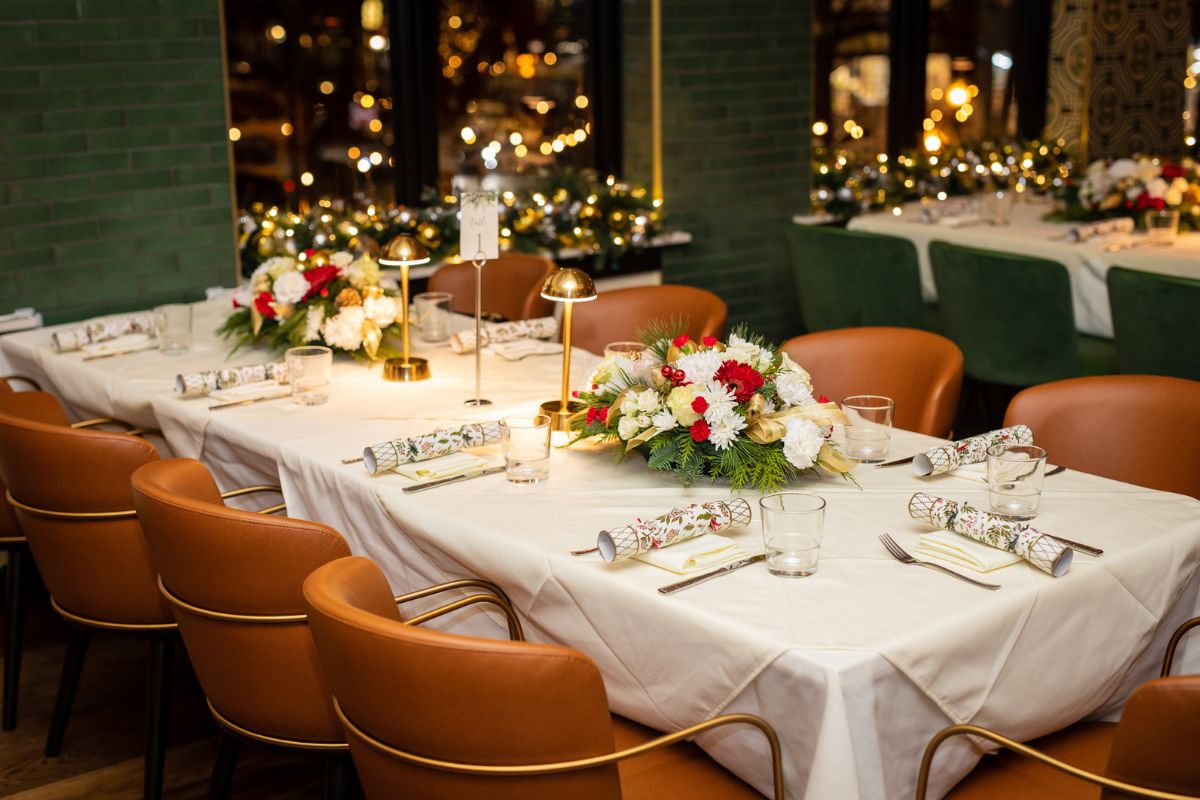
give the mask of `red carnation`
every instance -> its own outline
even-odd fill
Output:
[[[710,336],[706,336],[702,338],[702,342],[706,347],[710,347],[714,346],[717,342],[716,337]]]
[[[257,311],[264,317],[273,319],[277,316],[276,312],[270,305],[274,300],[273,295],[269,292],[261,292],[254,298],[254,305]]]
[[[706,399],[698,396],[692,401],[691,406],[693,411],[699,414],[703,414],[708,408],[708,403]]]
[[[325,266],[314,267],[301,273],[309,283],[309,289],[302,300],[307,300],[324,289],[330,283],[338,277],[339,273],[339,268],[334,265],[323,265]]]
[[[1182,166],[1175,164],[1164,164],[1161,169],[1161,177],[1165,180],[1174,180],[1175,178],[1186,177],[1186,172]]]
[[[690,341],[688,334],[684,333],[678,336],[673,340],[673,344],[675,347],[682,348]]]
[[[606,407],[588,407],[586,419],[588,426],[596,422],[606,423],[608,408]]]
[[[822,394],[818,396],[817,401],[819,403],[826,403],[830,402],[829,398]]]
[[[697,442],[703,442],[708,440],[711,432],[707,423],[702,419],[695,422],[690,428],[690,434],[692,439]]]
[[[764,382],[761,374],[750,366],[736,361],[729,360],[724,362],[714,375],[714,380],[734,391],[737,402],[741,403],[746,402],[762,387]]]

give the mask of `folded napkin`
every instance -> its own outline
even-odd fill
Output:
[[[217,391],[250,384],[270,381],[282,384],[287,383],[287,362],[280,361],[182,374],[176,376],[175,388],[176,394],[183,398],[193,398],[211,394]]]
[[[417,463],[402,464],[393,468],[395,472],[414,481],[423,482],[456,476],[483,468],[487,462],[482,458],[469,454],[460,452]]]
[[[553,316],[500,323],[484,323],[481,330],[482,345],[509,342],[521,339],[550,339],[558,335],[558,322]],[[451,338],[451,347],[457,354],[472,352],[476,347],[476,340],[474,328],[454,334]]]
[[[511,361],[520,360],[528,356],[558,354],[562,354],[562,343],[524,339],[505,343],[494,342],[487,346],[493,353]]]
[[[920,534],[915,550],[917,554],[936,558],[946,562],[980,572],[989,572],[1017,562],[1022,559],[1017,554],[983,544],[954,533],[944,532]]]
[[[995,444],[1033,444],[1033,432],[1024,424],[1000,429],[932,449],[914,457],[913,462],[914,473],[919,476],[939,475],[967,464],[985,462],[988,448]]]
[[[937,224],[947,227],[955,228],[968,226],[982,223],[984,221],[982,217],[977,214],[971,213],[966,213],[959,215],[950,215],[942,216],[937,219]]]
[[[678,543],[670,547],[655,549],[633,556],[633,558],[676,573],[685,574],[716,566],[749,555],[737,542],[717,534],[708,533]]]
[[[156,343],[154,338],[146,334],[140,333],[131,333],[122,336],[98,342],[83,344],[79,349],[87,355],[103,355],[107,354],[148,349],[154,347]]]
[[[109,341],[133,333],[151,334],[155,329],[157,315],[152,312],[141,313],[91,321],[82,325],[57,331],[51,335],[51,347],[59,353],[81,349],[86,344]]]
[[[605,561],[609,562],[642,554],[706,534],[747,526],[751,519],[751,507],[744,498],[733,498],[729,500],[690,505],[676,509],[648,521],[641,521],[600,532],[597,539],[597,548]]]
[[[1082,242],[1094,236],[1116,233],[1132,233],[1135,226],[1134,219],[1126,217],[1074,226],[1068,230],[1067,235],[1068,240],[1074,243]]]
[[[269,380],[212,391],[208,394],[208,398],[224,402],[233,402],[251,399],[286,396],[291,393],[291,387],[286,384],[281,384],[273,380]]]
[[[368,472],[374,475],[394,468],[401,464],[425,461],[458,452],[464,449],[482,446],[500,440],[499,422],[483,422],[464,425],[457,429],[441,429],[428,434],[394,440],[364,448],[363,462]]]

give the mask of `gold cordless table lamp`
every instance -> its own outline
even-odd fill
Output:
[[[384,378],[391,381],[413,382],[428,379],[431,374],[427,359],[410,357],[409,298],[409,266],[429,263],[430,258],[426,248],[412,236],[400,235],[393,238],[387,245],[379,259],[379,264],[387,266],[399,266],[401,270],[402,310],[402,358],[386,359],[384,367]]]
[[[552,432],[569,433],[569,419],[574,412],[571,407],[569,394],[571,345],[572,313],[574,303],[594,300],[597,296],[593,280],[587,273],[575,268],[563,268],[552,273],[544,283],[540,296],[549,300],[563,303],[562,328],[563,358],[561,392],[561,400],[544,402],[539,410],[550,417]]]

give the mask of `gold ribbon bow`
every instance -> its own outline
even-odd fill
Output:
[[[761,395],[755,395],[748,404],[747,413],[748,424],[745,433],[754,442],[766,445],[782,439],[786,432],[788,422],[800,419],[808,420],[822,428],[837,424],[849,425],[849,420],[836,403],[819,403],[792,407],[768,414],[761,413],[766,405]],[[823,467],[832,472],[843,473],[849,472],[857,462],[848,458],[827,442],[822,445],[817,457]]]

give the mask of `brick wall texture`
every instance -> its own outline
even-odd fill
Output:
[[[693,244],[663,251],[663,281],[696,285],[717,292],[729,305],[730,325],[744,321],[768,338],[781,339],[802,332],[784,244],[784,230],[794,214],[808,208],[812,77],[811,68],[811,0],[662,0],[663,178],[668,226],[692,233]],[[625,146],[626,171],[633,179],[649,181],[650,106],[649,101],[649,0],[624,0],[626,89]]]
[[[218,0],[3,0],[0,4],[0,312],[32,305],[54,322],[203,296],[205,286],[232,284],[235,272],[230,170]]]

